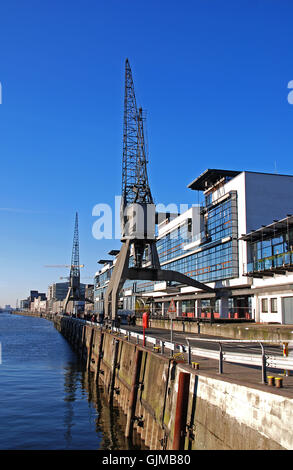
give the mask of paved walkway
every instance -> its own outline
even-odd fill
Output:
[[[242,385],[273,393],[293,399],[293,371],[289,371],[289,376],[284,375],[284,371],[271,368],[267,368],[267,376],[282,377],[283,387],[279,388],[262,383],[262,372],[261,367],[238,364],[233,363],[223,362],[223,373],[219,374],[219,361],[214,359],[192,356],[192,361],[199,363],[199,368],[198,373],[204,375]],[[215,339],[224,340],[223,336],[215,337],[216,336],[199,335],[195,333],[186,333],[175,331],[173,334],[173,341],[179,344],[186,344],[185,337]],[[171,333],[168,330],[156,328],[149,328],[146,333],[147,336],[156,337],[170,342]],[[142,326],[135,326],[121,325],[122,329],[130,330],[142,334]],[[275,347],[269,354],[282,355],[282,349]],[[261,354],[261,349],[256,347],[252,354]],[[223,344],[224,351],[230,346]],[[170,357],[169,350],[166,350],[166,356]],[[293,355],[293,350],[291,349],[288,354]],[[218,344],[213,349],[219,350]],[[148,342],[146,346],[150,347]],[[244,346],[242,345],[242,353]],[[187,353],[185,357],[187,361]],[[190,346],[193,346],[192,341]],[[198,347],[198,341],[196,347]]]

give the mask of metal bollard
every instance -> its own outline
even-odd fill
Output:
[[[283,386],[283,379],[279,377],[277,377],[276,376],[275,381],[276,388],[282,388]]]
[[[268,381],[268,385],[270,386],[274,386],[275,384],[275,377],[273,376],[267,376]]]

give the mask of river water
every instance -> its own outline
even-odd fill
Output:
[[[84,366],[63,336],[56,330],[52,322],[45,319],[2,313],[0,319],[1,360],[0,367],[0,450],[122,450],[139,448],[141,443],[131,444],[124,438],[123,429],[125,421],[117,406],[109,407],[102,388],[93,384],[92,375],[87,373]]]

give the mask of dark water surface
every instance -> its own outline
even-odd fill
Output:
[[[123,436],[123,417],[116,406],[109,408],[101,386],[97,388],[93,383],[92,376],[88,374],[67,342],[50,321],[39,318],[1,313],[0,320],[1,363],[0,368],[0,450],[33,450],[50,449],[63,450],[128,449],[132,448]]]

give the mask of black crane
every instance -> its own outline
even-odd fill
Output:
[[[80,265],[79,256],[79,244],[78,221],[78,214],[76,211],[73,242],[72,255],[70,268],[69,285],[67,295],[65,299],[63,309],[66,314],[67,304],[68,306],[69,301],[86,301],[92,303],[94,302],[90,299],[85,298],[81,291],[80,280],[80,267],[83,267],[83,265]]]
[[[147,174],[147,163],[144,132],[144,120],[142,108],[137,109],[132,73],[128,59],[126,59],[125,66],[124,122],[123,135],[122,189],[121,208],[120,207],[121,237],[122,245],[114,267],[112,275],[105,293],[104,305],[105,309],[105,319],[109,321],[115,321],[117,313],[118,295],[126,279],[162,281],[173,281],[209,292],[216,292],[212,288],[176,271],[161,269],[156,246],[155,225],[156,214]],[[129,267],[130,251],[132,255],[132,265]],[[147,267],[144,266],[144,261],[147,261]]]

